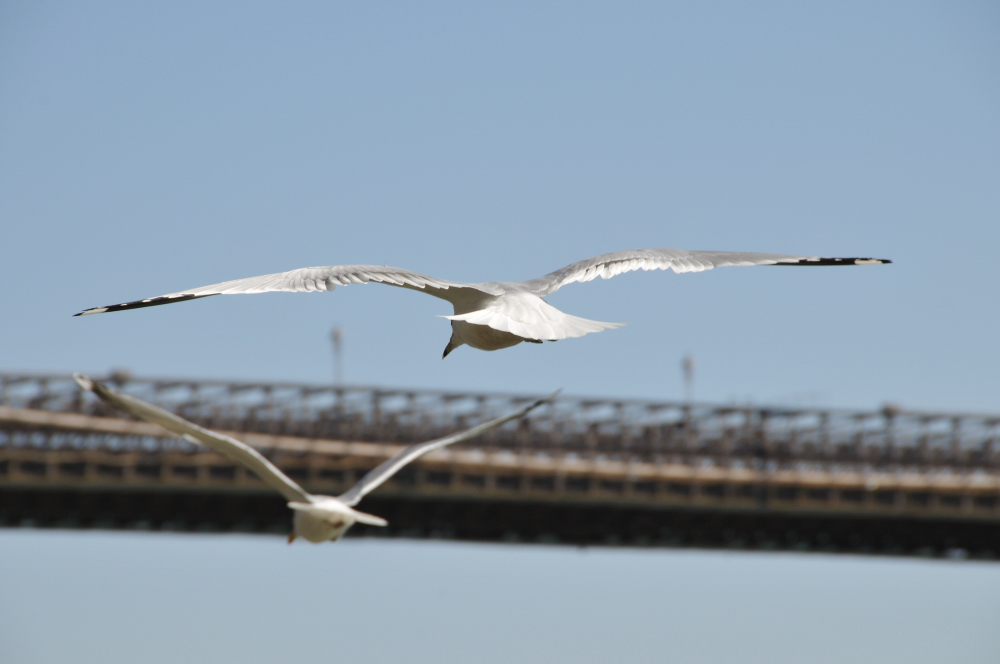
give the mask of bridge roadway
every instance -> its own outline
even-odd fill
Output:
[[[1000,556],[1000,416],[905,412],[891,407],[875,412],[692,405],[657,402],[561,398],[528,419],[467,444],[428,455],[367,498],[361,508],[389,519],[389,529],[355,527],[353,535],[453,538],[463,540],[807,550],[985,558]],[[281,499],[248,472],[219,455],[167,436],[156,426],[123,418],[81,391],[65,376],[0,375],[0,524],[14,526],[288,533],[291,518]],[[404,445],[473,424],[531,398],[523,396],[219,382],[135,380],[122,375],[110,377],[119,388],[255,445],[311,492],[337,494]]]

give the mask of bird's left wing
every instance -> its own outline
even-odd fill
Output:
[[[464,431],[442,438],[410,446],[395,456],[370,471],[348,491],[337,498],[349,506],[356,505],[362,498],[382,484],[407,464],[428,453],[452,444],[470,439],[507,422],[521,417],[541,405],[554,399],[558,391],[511,414],[494,419]]]
[[[605,279],[627,272],[638,270],[672,270],[676,273],[701,271],[727,266],[777,265],[794,266],[831,266],[864,265],[891,263],[888,259],[860,258],[838,258],[745,252],[694,251],[664,248],[613,252],[574,263],[544,276],[520,283],[528,290],[540,296],[551,294],[566,284],[593,280],[598,276]]]
[[[208,430],[155,406],[113,390],[80,374],[74,374],[74,378],[81,387],[92,392],[104,401],[121,410],[141,419],[155,424],[196,444],[201,444],[218,452],[249,469],[263,481],[283,495],[289,501],[309,503],[313,500],[308,493],[254,449],[239,441]]]
[[[285,272],[233,280],[140,300],[87,309],[74,316],[79,316],[156,306],[216,295],[243,294],[255,294],[269,292],[303,292],[332,291],[338,286],[374,282],[423,292],[453,303],[457,300],[491,294],[489,284],[466,284],[430,277],[407,269],[373,265],[340,265],[334,266],[300,268]]]

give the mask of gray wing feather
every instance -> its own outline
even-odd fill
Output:
[[[382,484],[407,464],[428,453],[452,444],[470,439],[507,422],[521,417],[541,405],[554,399],[558,392],[539,400],[509,415],[494,419],[464,431],[442,438],[410,446],[395,456],[370,471],[348,491],[337,498],[349,506],[356,505],[362,498]]]
[[[136,301],[88,309],[76,315],[88,315],[167,304],[215,295],[240,294],[252,294],[270,292],[303,292],[332,291],[338,286],[375,282],[424,292],[453,303],[458,298],[468,295],[470,291],[491,294],[499,294],[487,285],[471,285],[434,278],[401,268],[371,265],[343,265],[339,266],[309,267],[283,272],[223,282]]]
[[[258,452],[240,441],[210,431],[157,407],[130,396],[118,392],[78,374],[74,374],[74,378],[81,387],[90,391],[109,404],[140,419],[153,423],[192,442],[204,445],[222,454],[249,469],[263,481],[283,495],[289,501],[309,503],[313,501],[310,495]]]
[[[589,281],[599,277],[606,279],[627,272],[638,270],[672,270],[676,273],[702,271],[725,266],[780,265],[818,266],[823,265],[860,265],[892,262],[885,259],[859,258],[829,258],[825,257],[743,252],[694,251],[664,248],[656,248],[613,252],[574,263],[542,277],[522,283],[528,290],[540,296],[549,295],[568,283]]]

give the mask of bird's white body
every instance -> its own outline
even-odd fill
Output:
[[[246,294],[279,291],[304,292],[333,290],[340,285],[377,282],[424,292],[450,302],[453,306],[452,333],[444,355],[462,345],[489,351],[510,347],[523,341],[540,342],[577,337],[623,325],[579,318],[558,310],[543,299],[568,283],[589,281],[599,277],[606,279],[622,273],[638,270],[671,270],[676,273],[697,272],[727,266],[773,265],[808,266],[833,265],[866,265],[892,262],[884,259],[856,258],[835,258],[742,252],[691,251],[664,248],[614,252],[577,262],[539,278],[518,282],[461,283],[431,277],[401,268],[367,265],[348,265],[306,268],[214,284],[147,299],[88,309],[76,315],[87,315],[158,305],[221,294]]]
[[[314,495],[311,502],[305,503],[294,501],[288,503],[289,507],[294,510],[292,539],[300,537],[314,543],[337,540],[356,522],[379,526],[388,525],[384,519],[357,511],[334,497]]]
[[[451,319],[452,335],[443,355],[447,356],[454,348],[465,345],[481,350],[492,351],[510,347],[522,342],[523,338],[506,331],[493,329],[488,326],[470,323],[463,320]],[[501,296],[488,294],[476,289],[451,289],[449,301],[453,306],[454,316],[467,314],[487,308]]]
[[[509,332],[496,330],[486,325],[479,325],[459,320],[451,320],[452,334],[446,353],[462,345],[466,345],[481,350],[492,351],[510,347],[525,341],[525,339]]]

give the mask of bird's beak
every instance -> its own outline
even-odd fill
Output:
[[[287,542],[290,546],[293,542],[297,537],[297,533],[293,532],[289,534]]]

